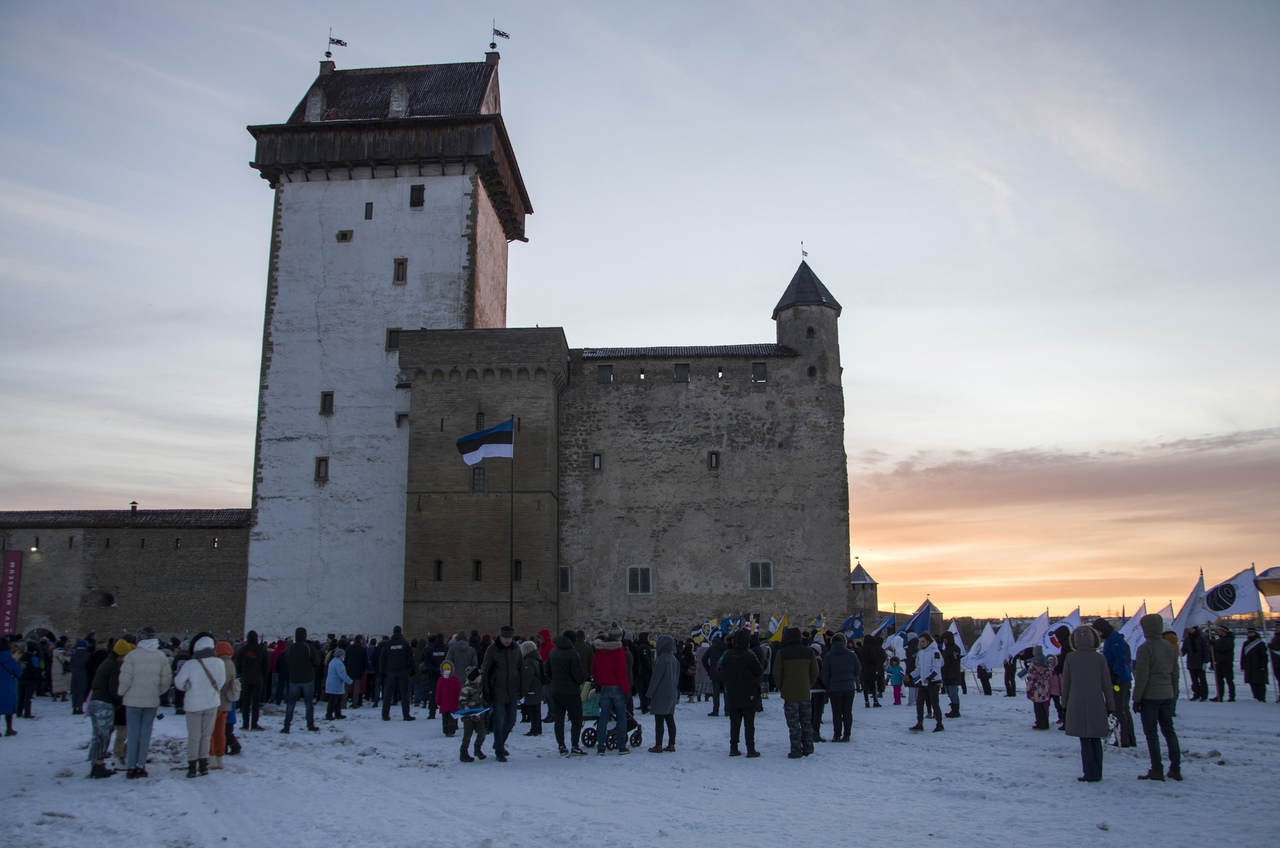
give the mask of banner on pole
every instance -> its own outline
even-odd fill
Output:
[[[16,632],[20,582],[21,578],[22,551],[3,551],[3,570],[0,574],[0,633],[9,634]]]

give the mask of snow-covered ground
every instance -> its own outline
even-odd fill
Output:
[[[19,736],[0,739],[0,792],[7,800],[0,844],[8,846],[289,846],[293,845],[460,846],[729,846],[941,844],[952,846],[1126,846],[1273,845],[1280,808],[1280,704],[1242,700],[1235,703],[1179,703],[1177,724],[1184,754],[1184,783],[1137,781],[1147,768],[1146,749],[1107,749],[1102,784],[1079,784],[1078,743],[1059,731],[1035,732],[1026,698],[982,697],[971,686],[959,719],[948,720],[945,733],[910,734],[913,707],[855,708],[852,745],[819,744],[813,757],[788,761],[785,727],[776,693],[758,718],[759,759],[728,758],[728,720],[708,717],[705,703],[678,707],[678,752],[559,758],[550,729],[532,739],[519,724],[509,743],[511,762],[458,762],[458,739],[444,739],[438,720],[381,721],[377,709],[348,710],[348,720],[322,723],[322,732],[280,735],[277,707],[263,719],[268,733],[240,733],[245,751],[205,778],[185,779],[185,724],[172,713],[156,724],[149,780],[87,780],[88,719],[70,715],[70,706],[36,699],[36,720],[14,720]],[[645,749],[652,743],[652,720],[644,715]]]

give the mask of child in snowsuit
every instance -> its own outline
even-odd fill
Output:
[[[887,672],[887,681],[892,688],[894,699],[893,703],[896,705],[902,705],[901,697],[905,674],[905,670],[897,657],[892,657]]]
[[[436,706],[440,709],[443,734],[447,737],[454,738],[458,726],[458,722],[454,715],[459,708],[459,697],[462,687],[461,678],[455,675],[453,664],[447,660],[440,664],[440,676],[436,682],[434,697]]]
[[[1048,663],[1041,648],[1037,646],[1032,657],[1026,664],[1026,697],[1033,702],[1035,721],[1033,728],[1039,730],[1049,730],[1049,722],[1050,684],[1052,676],[1052,668]]]
[[[470,714],[463,718],[464,733],[460,749],[460,760],[466,764],[476,759],[484,760],[488,756],[481,750],[486,734],[486,730],[483,714]],[[480,669],[472,665],[466,672],[467,682],[462,686],[458,703],[459,710],[484,708],[484,701],[481,686],[479,681]],[[475,733],[474,757],[468,753],[469,743]]]

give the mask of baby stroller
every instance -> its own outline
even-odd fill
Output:
[[[588,683],[583,685],[583,718],[599,718],[598,692]],[[643,741],[642,728],[634,718],[632,707],[628,704],[626,714],[626,733],[631,734],[627,738],[630,747],[640,747]],[[597,732],[594,723],[583,727],[581,738],[583,747],[595,747],[597,742]],[[617,735],[618,723],[615,718],[606,732],[605,745],[607,750],[617,750]]]

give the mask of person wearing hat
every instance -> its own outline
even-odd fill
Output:
[[[453,664],[446,660],[440,663],[440,676],[436,683],[433,693],[433,705],[440,710],[443,736],[452,738],[457,731],[458,723],[454,715],[459,710],[459,700],[463,678],[455,674]]]
[[[126,711],[127,732],[126,759],[127,777],[144,776],[152,728],[162,695],[167,692],[173,680],[173,676],[168,659],[159,649],[159,644],[154,627],[143,627],[138,633],[137,649],[126,654],[120,667],[118,693]]]
[[[493,641],[487,650],[481,668],[481,686],[485,702],[489,704],[492,712],[493,746],[498,762],[506,762],[509,755],[505,743],[516,722],[517,706],[528,686],[524,664],[518,647],[514,642],[515,632],[512,626],[502,626],[497,639]]]
[[[326,676],[325,692],[327,700],[326,720],[337,720],[346,718],[342,711],[344,701],[346,697],[347,687],[353,683],[353,679],[348,673],[346,668],[345,659],[347,652],[344,648],[336,648],[330,659]]]
[[[175,688],[184,692],[184,712],[188,736],[187,740],[188,778],[207,775],[209,770],[210,747],[223,687],[226,682],[226,664],[215,655],[215,642],[209,633],[200,633],[194,638],[192,644],[192,658],[183,665],[173,680]],[[132,751],[132,737],[129,745]]]
[[[788,758],[795,759],[810,755],[814,752],[814,734],[812,724],[811,690],[820,673],[819,662],[812,649],[805,645],[799,627],[788,627],[783,632],[779,648],[774,657],[772,672],[775,684],[783,701],[784,715],[788,728],[790,743]]]
[[[1209,697],[1205,665],[1209,660],[1209,646],[1199,626],[1191,626],[1183,637],[1180,653],[1184,658],[1190,677],[1192,700],[1207,701]]]
[[[384,677],[382,707],[382,721],[389,721],[392,702],[398,697],[403,721],[412,721],[416,718],[410,714],[410,700],[409,677],[414,664],[413,653],[410,644],[403,638],[401,626],[396,625],[390,638],[384,641],[378,662],[379,675]]]
[[[611,718],[617,718],[617,750],[620,755],[629,754],[627,735],[627,711],[630,700],[630,684],[626,653],[622,641],[624,630],[615,622],[610,625],[606,638],[595,640],[592,677],[599,689],[599,715],[597,721],[597,755],[606,754],[606,733]]]
[[[86,711],[91,720],[91,740],[87,757],[92,762],[91,778],[106,778],[114,775],[116,771],[106,768],[106,759],[111,752],[111,738],[113,730],[118,734],[118,741],[123,738],[126,731],[123,714],[117,720],[117,712],[123,710],[118,692],[120,663],[124,656],[134,649],[132,636],[126,635],[113,644],[113,649],[99,663],[94,673]],[[127,777],[147,776],[144,769],[141,775],[130,772]]]
[[[1261,638],[1257,629],[1251,627],[1246,630],[1246,639],[1242,646],[1240,661],[1244,683],[1250,686],[1255,700],[1266,702],[1266,692],[1268,681],[1268,662],[1266,645]]]
[[[487,758],[482,749],[486,733],[486,728],[482,712],[473,712],[463,717],[463,736],[460,748],[460,762],[471,763],[476,759],[483,760]],[[466,683],[461,686],[457,706],[459,710],[482,710],[485,704],[482,688],[480,668],[473,666],[466,669],[465,673]],[[473,754],[468,752],[473,733],[475,738]],[[501,755],[499,759],[505,762],[505,755]]]
[[[725,711],[730,720],[730,756],[739,756],[739,731],[743,731],[747,758],[756,758],[760,756],[755,745],[755,715],[760,704],[760,692],[759,681],[763,674],[763,669],[756,654],[750,650],[750,634],[745,630],[738,630],[731,638],[732,647],[724,652],[722,666],[722,678],[724,685]]]
[[[1115,703],[1115,710],[1119,723],[1119,748],[1137,747],[1133,716],[1129,706],[1132,686],[1131,653],[1124,635],[1105,618],[1100,617],[1093,620],[1092,627],[1103,641],[1102,656],[1107,664],[1111,677]]]
[[[844,633],[835,633],[830,649],[820,665],[820,676],[827,691],[832,714],[832,742],[850,742],[852,706],[858,682],[862,676],[862,667],[858,655],[847,647],[847,639]]]
[[[1061,680],[1061,695],[1064,706],[1064,729],[1067,735],[1079,738],[1083,776],[1077,779],[1082,782],[1099,782],[1102,778],[1103,750],[1102,739],[1109,731],[1109,716],[1115,709],[1116,694],[1107,660],[1098,651],[1098,634],[1090,626],[1080,626],[1070,633],[1070,642],[1073,650],[1065,655]]]
[[[1234,651],[1235,637],[1231,630],[1224,625],[1218,625],[1210,638],[1212,661],[1216,684],[1217,696],[1209,700],[1216,702],[1223,702],[1224,684],[1229,695],[1228,701],[1235,702],[1234,664],[1235,660]]]
[[[241,681],[237,678],[234,657],[235,652],[231,643],[227,641],[218,641],[215,645],[215,655],[224,664],[224,682],[220,689],[220,698],[210,742],[209,757],[209,769],[222,769],[222,757],[227,753],[229,745],[228,732],[228,717],[242,694]]]

